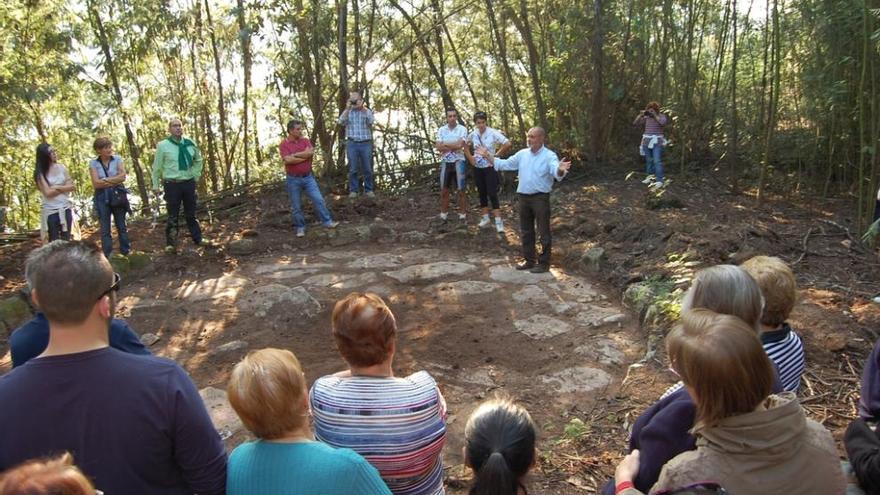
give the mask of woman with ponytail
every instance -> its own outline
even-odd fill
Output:
[[[34,172],[34,180],[42,197],[41,218],[41,239],[49,242],[59,239],[70,240],[74,219],[69,194],[75,190],[75,185],[65,166],[57,162],[57,155],[53,147],[46,143],[42,143],[36,147],[36,164]]]
[[[465,441],[464,454],[466,465],[474,471],[474,482],[468,495],[528,495],[522,480],[535,462],[535,426],[528,412],[523,408],[506,399],[486,401],[471,415],[465,428]]]

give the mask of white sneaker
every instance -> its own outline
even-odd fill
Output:
[[[296,237],[304,237],[305,235],[305,229],[303,228],[297,228],[296,233]]]
[[[653,182],[653,178],[650,176],[641,181],[642,183],[647,185],[652,183]]]
[[[375,198],[376,196],[374,192],[372,191],[368,191],[370,192],[366,192],[366,196],[370,198]]]
[[[481,228],[488,226],[490,222],[490,219],[488,215],[484,215],[478,225]]]
[[[664,187],[664,183],[659,181],[658,181],[651,183],[649,186],[649,188],[654,189],[660,189]]]
[[[330,229],[334,229],[340,225],[339,221],[331,221],[330,223],[326,224],[324,224],[324,227]]]
[[[357,198],[358,195],[357,192],[350,192],[348,196],[350,198],[348,199],[353,199]]]
[[[461,221],[465,221],[466,219],[466,214],[459,214],[459,220]]]
[[[495,223],[495,227],[497,232],[500,233],[504,233],[504,227],[503,222],[500,218],[496,218]]]
[[[446,222],[448,218],[448,214],[445,212],[441,212],[439,216],[440,216],[441,221]]]

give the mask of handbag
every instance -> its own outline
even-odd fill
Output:
[[[107,193],[109,197],[109,204],[111,208],[123,208],[128,209],[129,207],[128,190],[122,185],[118,185],[109,189]]]

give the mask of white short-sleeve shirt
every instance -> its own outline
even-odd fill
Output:
[[[437,141],[444,143],[452,143],[459,142],[466,139],[468,135],[467,129],[462,125],[458,124],[453,128],[451,130],[447,124],[439,128],[437,135]],[[453,162],[460,161],[465,159],[463,151],[460,150],[454,151],[443,153],[442,157],[442,161],[447,162]]]
[[[508,138],[499,131],[491,127],[487,127],[484,133],[480,133],[475,129],[468,137],[469,142],[473,144],[475,150],[480,146],[486,147],[491,154],[495,153],[498,147],[503,145],[509,142]],[[487,159],[475,152],[476,168],[487,168],[489,165]]]

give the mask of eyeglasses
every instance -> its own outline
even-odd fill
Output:
[[[120,286],[121,278],[121,274],[114,272],[114,276],[112,285],[106,290],[99,295],[97,299],[99,300],[111,292],[118,291]]]

